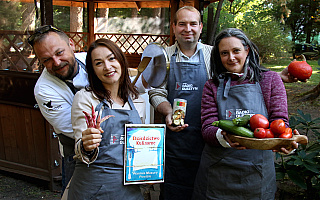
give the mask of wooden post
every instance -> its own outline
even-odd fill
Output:
[[[174,22],[174,17],[176,12],[179,8],[179,5],[180,1],[178,0],[170,0],[171,9],[170,12],[170,44],[169,44],[170,46],[174,44],[175,42],[175,38],[173,30],[172,25]]]
[[[89,31],[88,40],[88,46],[95,40],[94,33],[94,8],[95,10],[94,6],[94,2],[91,1],[87,3],[88,11],[88,33]]]
[[[40,0],[41,19],[41,25],[53,25],[53,5],[52,0]]]

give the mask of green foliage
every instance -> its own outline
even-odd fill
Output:
[[[66,20],[66,19],[70,19],[70,7],[64,6],[53,6],[53,16],[54,26],[55,26],[60,29],[64,31],[70,31],[70,20]]]
[[[243,30],[254,43],[258,46],[263,63],[264,62],[271,58],[277,57],[281,57],[292,48],[291,42],[287,38],[289,33],[284,30],[281,26],[279,22],[273,17],[272,6],[267,2],[269,1],[249,0],[243,1],[239,0],[235,0],[232,4],[228,1],[224,1],[220,15],[219,24],[217,31],[218,32],[226,28],[234,27]],[[206,36],[206,26],[205,24],[203,32],[203,39],[205,43]],[[204,24],[208,23],[207,22],[207,16],[208,11],[206,10],[204,14]],[[218,3],[217,2],[209,5],[212,6],[217,7]],[[214,13],[217,11],[214,9]]]
[[[21,3],[17,2],[7,1],[0,1],[0,29],[3,30],[18,30],[21,25],[21,18],[22,8],[23,10]]]
[[[292,129],[296,129],[300,130],[301,135],[303,133],[310,138],[315,136],[317,138],[313,141],[309,141],[308,145],[300,145],[293,155],[289,156],[284,156],[277,153],[277,158],[281,157],[281,163],[275,163],[277,176],[277,179],[283,179],[287,177],[291,179],[291,181],[304,190],[306,194],[306,199],[320,199],[320,193],[319,191],[320,187],[320,131],[319,133],[320,125],[319,127],[320,118],[312,119],[310,114],[304,114],[301,110],[297,109],[298,115],[290,117],[290,126]]]
[[[256,4],[252,6],[250,10],[245,13],[244,14],[242,19],[238,21],[239,28],[243,30],[254,43],[258,46],[262,62],[266,62],[268,58],[269,59],[273,57],[281,57],[284,53],[289,51],[292,47],[291,42],[287,39],[288,35],[281,27],[279,22],[275,20],[271,13],[272,7],[271,7],[264,3],[259,3],[261,4]]]
[[[289,0],[287,4],[287,8],[290,12],[289,14],[285,15],[284,16],[284,20],[287,25],[291,28],[293,39],[296,41],[310,43],[313,41],[311,41],[313,37],[319,34],[320,28],[320,23],[319,18],[320,10],[319,12],[320,2],[318,1],[293,0]]]

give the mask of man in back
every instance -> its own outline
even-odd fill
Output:
[[[200,20],[200,12],[193,7],[186,6],[179,9],[176,13],[173,26],[173,30],[177,41],[174,45],[166,48],[167,53],[170,60],[170,70],[167,83],[162,88],[152,89],[149,92],[150,102],[158,112],[164,116],[168,128],[166,135],[166,157],[165,182],[161,191],[161,198],[178,200],[179,199],[187,200],[192,198],[193,184],[198,168],[202,151],[204,144],[201,133],[200,109],[203,86],[208,78],[210,63],[210,55],[212,47],[198,42],[203,26]],[[187,104],[185,124],[181,126],[173,126],[172,121],[172,105],[175,98],[187,99]]]
[[[76,163],[73,159],[74,153],[74,136],[71,121],[71,108],[75,92],[88,84],[87,74],[85,70],[85,53],[81,54],[74,54],[75,47],[74,42],[62,31],[50,25],[42,26],[35,30],[34,34],[29,37],[28,42],[32,47],[41,65],[45,67],[34,88],[34,94],[42,114],[49,123],[53,126],[54,132],[58,135],[60,143],[62,144],[63,163],[62,170],[62,194],[72,175]]]

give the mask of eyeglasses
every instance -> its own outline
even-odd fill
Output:
[[[46,25],[44,26],[39,28],[35,30],[34,34],[30,36],[27,40],[30,45],[33,46],[33,45],[35,38],[41,35],[50,31],[57,32],[62,32],[62,31],[51,25]]]

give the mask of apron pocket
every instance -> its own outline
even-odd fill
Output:
[[[106,186],[104,185],[102,185],[93,196],[90,197],[90,200],[105,200],[110,199],[107,193],[106,192]],[[92,190],[94,188],[91,188],[91,192]]]
[[[261,187],[262,181],[261,171],[251,162],[245,162],[237,160],[234,158],[223,158],[217,163],[209,167],[207,173],[208,178],[207,193],[207,197],[219,199],[238,199],[236,200],[245,199],[243,200],[259,198],[261,192],[262,186]]]

